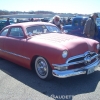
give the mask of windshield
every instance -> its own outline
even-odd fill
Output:
[[[98,18],[97,20],[96,18],[96,22],[97,26],[100,26],[100,18]]]
[[[31,26],[26,28],[27,34],[30,35],[44,34],[47,33],[56,33],[54,32],[58,33],[62,33],[61,32],[56,26],[50,25],[39,25],[35,26]]]

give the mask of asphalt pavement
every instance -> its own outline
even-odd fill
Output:
[[[89,75],[85,75],[77,76],[72,77],[63,79],[58,78],[54,78],[50,81],[44,81],[39,78],[38,77],[35,72],[32,72],[32,71],[20,66],[10,62],[6,60],[0,60],[0,100],[100,100],[100,67],[93,73]]]

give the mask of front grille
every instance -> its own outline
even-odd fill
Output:
[[[76,58],[69,61],[68,63],[73,63],[74,62],[81,61],[85,58],[83,57],[78,57],[80,58]]]
[[[66,62],[67,63],[69,67],[68,68],[72,67],[70,66],[78,67],[82,67],[88,65],[92,63],[98,59],[98,54],[94,52],[86,51],[88,52],[86,52],[83,54],[82,54],[75,56],[69,58]]]

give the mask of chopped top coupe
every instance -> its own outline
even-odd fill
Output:
[[[17,64],[27,68],[30,69],[34,69],[39,77],[40,78],[44,80],[48,80],[52,78],[54,76],[60,78],[65,78],[78,75],[85,74],[89,74],[94,72],[96,68],[100,65],[100,61],[98,52],[100,48],[100,45],[98,41],[82,37],[74,36],[75,35],[64,34],[54,25],[50,23],[42,22],[27,22],[25,23],[20,23],[9,25],[3,28],[0,33],[0,58],[3,58]]]

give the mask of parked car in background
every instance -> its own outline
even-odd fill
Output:
[[[62,33],[61,32],[56,26],[50,23],[42,22],[27,22],[25,23],[20,23],[9,25],[2,29],[2,30],[0,33],[0,57],[10,61],[19,65],[25,67],[29,69],[35,69],[36,73],[39,77],[40,78],[44,80],[48,80],[52,78],[54,76],[60,78],[64,78],[79,75],[84,74],[88,74],[86,75],[93,73],[98,66],[100,65],[100,61],[98,51],[100,47],[100,45],[98,41],[90,39]]]
[[[63,29],[65,33],[71,34],[79,36],[83,36],[83,31],[85,23],[87,19],[87,17],[83,17],[77,16],[79,17],[73,17],[72,22],[70,25],[67,25],[63,26]]]
[[[100,40],[100,18],[98,18],[97,17],[96,22],[98,29],[98,34],[97,36]]]
[[[0,32],[5,26],[5,21],[0,20]]]
[[[85,23],[88,18],[89,17],[74,17],[72,21],[72,24],[63,26],[63,29],[65,33],[79,36],[84,37],[83,31]],[[98,38],[100,41],[100,18],[97,18],[96,21],[97,26],[98,30],[98,35],[94,38]]]
[[[41,18],[41,21],[44,22],[49,22],[50,20],[50,18],[46,17],[48,18]]]
[[[1,19],[0,22],[0,32],[6,25],[5,22],[6,24],[6,19]],[[10,19],[9,22],[10,20],[10,24],[14,24],[17,23],[13,20],[15,19]]]

